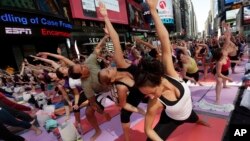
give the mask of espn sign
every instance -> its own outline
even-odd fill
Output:
[[[19,35],[32,35],[32,30],[29,28],[21,28],[9,27],[5,27],[5,32],[6,34]]]

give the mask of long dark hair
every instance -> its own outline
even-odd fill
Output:
[[[177,61],[179,62],[177,62],[180,68],[183,68],[183,64],[180,57],[182,53],[184,56],[184,52],[181,50],[177,50],[176,55]]]
[[[59,66],[56,70],[56,74],[59,79],[61,79],[65,78],[64,74],[60,71],[61,66],[60,68]]]
[[[159,60],[153,59],[142,59],[138,66],[138,71],[135,76],[135,86],[138,87],[148,86],[153,87],[158,86],[161,82],[161,78],[164,74],[164,69],[163,65]]]
[[[223,56],[222,49],[223,48],[217,48],[214,53],[213,58],[215,61],[219,61],[222,57]]]

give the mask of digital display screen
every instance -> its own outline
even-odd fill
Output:
[[[243,9],[243,24],[250,24],[250,4],[249,6],[245,6]]]

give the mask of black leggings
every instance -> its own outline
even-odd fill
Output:
[[[234,56],[229,56],[230,60],[236,61],[239,60],[238,57],[238,55]],[[235,68],[236,64],[237,63],[231,63],[231,68]]]
[[[134,108],[135,106],[136,108],[143,99],[144,97],[143,93],[142,95],[139,91],[137,93],[133,92],[131,94],[131,91],[127,97],[127,103],[128,103],[134,106]],[[121,111],[120,117],[121,121],[121,123],[129,123],[130,121],[130,117],[132,114],[132,112],[130,111],[128,111],[122,108]]]
[[[154,128],[154,131],[159,135],[161,139],[166,140],[170,135],[178,126],[183,124],[184,123],[196,123],[199,119],[199,118],[196,113],[192,110],[192,112],[188,119],[182,121],[176,120],[173,119],[166,115],[165,111],[163,110],[161,114],[161,116],[159,121]],[[151,141],[151,139],[147,138],[147,141]]]
[[[0,122],[1,122],[8,125],[16,127],[21,127],[27,129],[31,128],[32,125],[28,122],[26,121],[18,120],[6,110],[4,108],[0,107]]]
[[[17,118],[24,121],[30,122],[34,120],[34,118],[33,118],[28,114],[22,111],[20,111],[8,106],[2,102],[0,100],[0,107],[4,108],[6,110],[12,115]]]
[[[14,134],[7,129],[3,124],[3,123],[0,122],[0,132],[1,130],[0,135],[0,139],[7,141],[23,141],[26,140],[22,137]]]
[[[186,73],[186,76],[190,77],[195,79],[195,81],[199,81],[199,71],[196,72],[191,74],[192,73]],[[182,79],[186,82],[189,80],[187,79]]]

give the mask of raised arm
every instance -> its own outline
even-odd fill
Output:
[[[61,55],[51,53],[47,52],[40,52],[36,55],[39,56],[44,56],[42,55],[50,56],[59,60],[62,60],[63,61],[70,66],[76,65],[75,64],[75,63],[69,59]]]
[[[123,56],[123,52],[121,48],[120,42],[118,34],[114,28],[108,17],[107,11],[105,5],[101,2],[99,2],[100,14],[104,17],[104,21],[105,23],[110,36],[113,43],[114,49],[114,60],[116,63],[117,67],[124,68],[128,67],[131,64],[126,63],[126,62]]]
[[[154,22],[158,36],[161,42],[162,50],[162,61],[164,65],[165,69],[167,75],[169,75],[173,77],[178,77],[178,75],[174,68],[174,65],[172,60],[171,43],[169,38],[169,34],[167,30],[163,24],[157,12],[156,8],[158,1],[159,0],[147,0],[147,2],[149,6],[152,18]]]
[[[105,35],[100,41],[95,48],[95,50],[94,50],[98,57],[98,55],[99,55],[101,50],[103,50],[101,49],[106,46],[105,45],[107,38],[109,38],[109,35],[107,34],[105,34]],[[104,29],[105,32],[106,28],[105,30],[106,26]]]
[[[31,55],[29,56],[32,57],[35,59],[45,62],[49,64],[55,69],[59,68],[61,66],[54,61],[49,59],[44,58]]]
[[[224,20],[222,23],[222,27],[224,27],[225,31],[224,32],[225,38],[226,36],[226,41],[227,43],[231,41],[231,34],[230,25],[226,23],[225,22]]]
[[[26,66],[24,67],[28,68],[34,72],[38,73],[40,73],[38,74],[43,73],[43,71],[40,67],[30,64],[27,62],[25,64]]]
[[[176,46],[176,48],[181,50],[185,55],[189,55],[187,48],[188,47]]]
[[[25,62],[23,60],[21,67],[20,73],[18,73],[22,76],[24,73],[25,66]]]
[[[158,48],[149,43],[144,41],[139,38],[135,37],[135,41],[140,44],[142,44],[146,47],[152,49],[156,49]]]
[[[231,49],[233,52],[233,48],[234,44],[231,40],[231,36],[232,38],[231,33],[230,25],[226,23],[225,22],[225,21],[222,22],[222,26],[225,30],[224,33],[225,41],[223,45],[223,48],[231,48],[229,49],[230,51],[228,52],[231,52]]]

